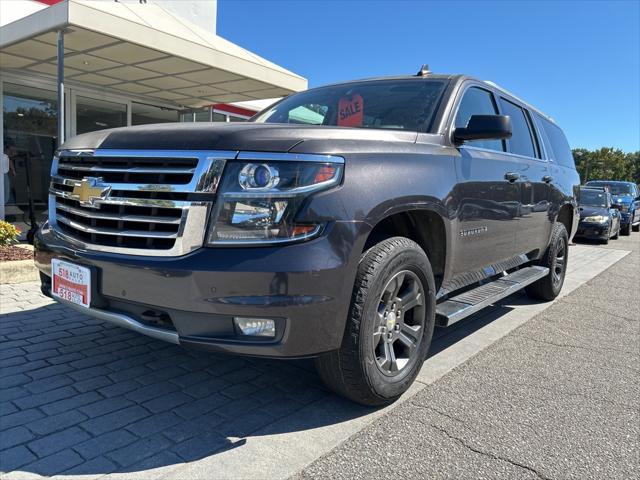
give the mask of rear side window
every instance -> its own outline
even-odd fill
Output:
[[[492,95],[489,91],[476,87],[471,87],[465,92],[458,109],[455,120],[455,127],[466,127],[472,115],[497,115],[497,109]],[[464,143],[467,145],[499,151],[504,151],[502,140],[475,140]]]
[[[507,100],[500,98],[502,114],[510,116],[512,125],[512,137],[508,140],[509,152],[516,154],[536,158],[536,151],[533,134],[525,112],[522,108]]]
[[[546,146],[548,156],[554,161],[560,165],[574,169],[575,165],[571,150],[567,140],[564,134],[560,128],[541,116],[536,114],[537,121],[546,134],[548,144]]]

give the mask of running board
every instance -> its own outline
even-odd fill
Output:
[[[530,266],[519,270],[444,301],[436,306],[436,325],[446,327],[473,314],[486,307],[520,290],[526,286],[546,276],[549,272],[549,268],[537,266]]]

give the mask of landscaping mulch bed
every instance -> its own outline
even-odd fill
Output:
[[[0,262],[14,261],[19,260],[26,260],[33,259],[33,251],[28,249],[15,246],[11,246],[7,247],[0,247]]]

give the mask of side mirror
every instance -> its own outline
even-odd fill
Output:
[[[454,143],[461,144],[466,141],[473,140],[496,139],[509,139],[512,135],[512,131],[511,120],[509,116],[497,115],[472,115],[466,127],[459,127],[455,129],[453,134],[454,138]]]

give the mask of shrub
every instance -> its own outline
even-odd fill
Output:
[[[21,232],[18,228],[11,224],[7,222],[0,220],[0,247],[5,247],[17,243],[17,239]]]

